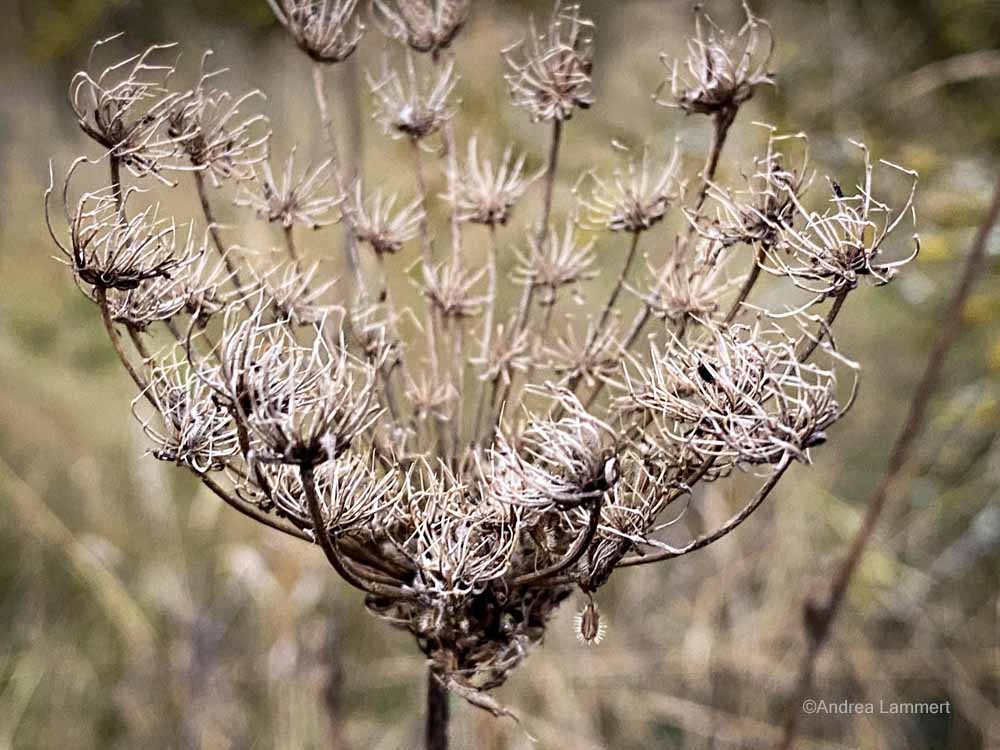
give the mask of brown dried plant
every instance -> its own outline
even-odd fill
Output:
[[[85,159],[74,165],[61,192],[66,228],[50,215],[53,189],[45,197],[50,230],[78,286],[98,307],[112,343],[139,391],[133,409],[153,444],[152,456],[188,468],[223,502],[278,531],[319,546],[338,575],[365,594],[372,613],[412,633],[429,663],[428,747],[446,746],[447,690],[499,716],[511,713],[489,696],[542,638],[552,613],[578,590],[583,598],[579,636],[595,643],[605,634],[597,593],[617,569],[683,556],[731,533],[755,511],[794,463],[807,464],[854,401],[857,367],[836,350],[831,327],[862,278],[883,286],[917,251],[893,257],[897,230],[913,217],[914,173],[884,161],[880,171],[905,183],[897,207],[875,194],[876,162],[860,146],[861,180],[852,188],[832,179],[826,199],[816,193],[800,137],[771,133],[741,186],[717,183],[719,159],[741,106],[762,86],[772,84],[770,28],[747,9],[744,29],[730,35],[701,17],[685,62],[673,63],[660,102],[711,118],[712,138],[702,171],[682,178],[681,146],[663,160],[650,147],[609,177],[594,171],[578,183],[579,209],[561,220],[552,209],[560,158],[572,115],[592,105],[592,24],[575,5],[557,5],[542,29],[503,51],[512,103],[551,131],[545,167],[531,175],[512,150],[481,149],[478,135],[459,147],[456,66],[448,51],[468,18],[468,2],[374,2],[378,27],[403,44],[401,74],[388,63],[370,82],[375,115],[388,136],[411,141],[413,197],[399,199],[370,174],[352,177],[338,158],[323,70],[351,55],[363,32],[355,1],[271,2],[275,14],[311,61],[326,154],[318,166],[297,174],[291,159],[275,174],[268,159],[270,133],[261,114],[243,113],[256,99],[219,90],[216,72],[203,72],[190,90],[173,88],[173,65],[153,61],[171,46],[156,46],[96,74],[80,72],[71,86],[73,108],[83,130],[99,145],[111,185],[74,198],[70,182]],[[698,498],[698,485],[737,475],[750,474],[759,484],[733,518],[681,545],[659,535]],[[241,252],[224,241],[204,179],[233,186],[234,202],[282,229],[285,256]],[[170,170],[193,171],[204,215],[183,231],[155,206],[146,184]],[[346,283],[326,276],[298,252],[295,233],[342,222]],[[386,264],[413,262],[422,291],[415,309],[397,307]],[[512,252],[500,245],[498,231],[524,215],[528,237]],[[427,159],[439,159],[448,186],[438,202],[427,187]],[[449,250],[443,254],[430,219],[440,213],[451,222]],[[614,279],[607,297],[593,290],[599,263]],[[503,252],[511,252],[512,278],[498,274]],[[486,246],[485,262],[473,261],[467,247]],[[161,329],[173,344],[153,350]],[[123,185],[122,165],[137,183]]]

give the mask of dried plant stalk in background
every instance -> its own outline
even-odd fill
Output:
[[[72,106],[82,128],[103,150],[111,185],[73,198],[70,172],[61,194],[67,228],[48,223],[78,286],[97,304],[113,345],[140,392],[132,407],[154,445],[152,456],[188,468],[227,504],[274,529],[318,545],[341,578],[363,591],[370,611],[413,634],[429,662],[428,747],[446,746],[447,690],[499,716],[510,713],[489,697],[542,637],[551,614],[578,589],[586,602],[578,620],[581,640],[598,643],[605,631],[595,595],[616,569],[682,556],[724,537],[751,516],[794,462],[806,463],[854,401],[857,366],[838,352],[830,328],[862,278],[883,286],[917,251],[891,256],[896,229],[911,220],[915,174],[858,150],[863,179],[852,189],[830,179],[828,192],[814,189],[803,137],[769,132],[743,183],[729,188],[715,180],[725,142],[742,105],[773,80],[771,29],[748,10],[741,30],[731,34],[701,16],[685,59],[672,60],[658,102],[710,119],[712,138],[701,170],[684,178],[679,145],[665,158],[648,146],[611,175],[589,174],[577,181],[578,209],[562,218],[553,209],[561,151],[572,146],[573,115],[592,105],[592,24],[575,5],[557,5],[540,30],[532,21],[527,37],[502,51],[512,103],[550,131],[544,168],[528,174],[525,155],[458,137],[460,83],[450,49],[469,17],[469,2],[373,2],[376,27],[405,46],[369,78],[376,119],[387,136],[410,143],[411,197],[387,193],[376,174],[352,177],[341,162],[327,101],[324,70],[350,57],[365,33],[356,2],[269,0],[280,22],[311,61],[325,156],[317,166],[273,165],[264,115],[241,112],[255,102],[254,92],[233,98],[205,68],[191,90],[175,89],[171,45],[157,46],[97,73],[81,72],[71,82]],[[686,507],[697,486],[743,473],[760,481],[734,517],[679,547],[658,539],[669,506]],[[282,229],[283,257],[236,254],[215,220],[205,181],[234,187],[233,203]],[[172,185],[180,172],[191,171],[204,214],[183,227],[163,216],[148,192],[123,184],[122,165],[135,180]],[[350,283],[329,279],[298,250],[296,232],[341,222]],[[413,252],[422,299],[416,310],[397,307],[388,267]],[[498,231],[528,216],[511,279],[502,279]],[[903,198],[897,209],[876,194],[875,179],[896,174]],[[607,297],[591,290],[600,256],[613,282]],[[427,180],[433,167],[444,171],[446,192],[432,196]],[[443,212],[451,241],[434,236],[431,218]],[[485,245],[485,263],[470,261],[469,244]],[[567,314],[570,301],[585,303],[585,319]],[[757,288],[770,276],[778,280],[765,299]],[[173,344],[150,350],[162,334]]]

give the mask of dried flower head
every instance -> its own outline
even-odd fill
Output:
[[[458,172],[453,195],[446,196],[454,207],[458,220],[492,226],[504,226],[509,219],[514,205],[523,195],[528,188],[541,174],[524,176],[525,158],[523,154],[514,160],[512,147],[507,147],[497,163],[488,158],[480,159],[478,152],[478,136],[469,139],[467,159]]]
[[[876,285],[883,285],[891,281],[898,269],[913,260],[919,252],[919,242],[915,234],[913,251],[901,260],[880,262],[883,245],[908,216],[915,222],[913,203],[917,181],[917,173],[883,160],[882,164],[909,177],[911,182],[909,194],[903,206],[895,213],[890,206],[875,199],[872,194],[873,167],[868,149],[861,144],[855,143],[864,153],[864,180],[852,195],[846,195],[838,183],[831,180],[832,208],[822,213],[807,210],[793,195],[797,211],[803,223],[801,227],[773,224],[780,238],[766,255],[767,261],[762,267],[773,274],[789,277],[795,285],[821,298],[840,295],[854,288],[861,277],[867,277]]]
[[[798,215],[797,204],[811,183],[813,175],[808,166],[808,143],[803,134],[785,136],[776,134],[772,128],[765,153],[754,158],[752,172],[745,178],[746,186],[740,191],[730,191],[713,184],[708,188],[708,195],[718,207],[714,219],[703,217],[703,225],[695,224],[702,236],[719,241],[725,248],[740,243],[754,246],[766,251],[777,245],[782,230],[791,227]],[[789,164],[788,156],[778,148],[791,141],[803,142],[804,153],[797,166]]]
[[[671,100],[658,100],[662,105],[678,107],[687,113],[715,115],[731,121],[740,105],[750,99],[759,86],[774,84],[773,74],[768,70],[774,51],[774,39],[769,24],[755,16],[744,1],[746,21],[736,34],[729,33],[718,27],[707,15],[700,12],[696,17],[695,37],[689,41],[687,58],[682,62],[661,54],[661,60],[671,74],[669,80]],[[766,51],[761,54],[762,43],[766,43]]]
[[[297,224],[313,229],[332,223],[337,219],[330,214],[343,201],[343,197],[329,193],[328,189],[332,174],[330,160],[326,160],[314,169],[308,167],[300,174],[296,174],[294,167],[294,148],[281,174],[280,182],[275,177],[269,160],[264,161],[254,172],[253,182],[241,184],[235,204],[252,208],[258,215],[270,222],[279,222],[287,229]]]
[[[457,83],[453,62],[449,62],[436,72],[422,77],[418,75],[413,57],[407,53],[405,60],[405,71],[402,75],[389,67],[388,58],[384,59],[381,78],[377,80],[369,76],[368,81],[373,97],[375,109],[373,117],[381,123],[385,132],[395,138],[408,137],[416,141],[436,133],[454,114],[454,104],[449,99]]]
[[[469,360],[483,371],[479,377],[485,381],[496,381],[508,386],[516,372],[527,370],[531,361],[527,331],[510,330],[510,326],[499,324],[490,339],[490,345],[484,357],[473,357]]]
[[[509,86],[513,105],[527,110],[534,121],[569,120],[576,108],[587,109],[593,104],[591,83],[593,54],[592,21],[580,15],[579,5],[574,4],[564,7],[557,2],[545,31],[539,34],[532,18],[529,41],[523,40],[503,50],[502,55],[511,72],[505,76]]]
[[[270,133],[267,118],[260,113],[244,118],[239,111],[246,103],[263,96],[260,91],[250,91],[238,97],[212,86],[213,80],[225,73],[226,69],[208,70],[206,66],[212,51],[207,51],[202,59],[201,73],[195,87],[176,97],[172,103],[167,120],[167,131],[181,152],[185,154],[193,168],[206,173],[215,186],[225,179],[247,180],[253,177],[253,167],[265,160]]]
[[[135,177],[142,177],[151,174],[158,177],[176,151],[173,139],[164,132],[163,126],[177,96],[167,90],[167,84],[175,69],[174,63],[157,62],[164,52],[175,49],[175,43],[150,46],[143,52],[109,66],[95,77],[86,71],[79,71],[71,80],[69,93],[71,105],[82,130],[105,149],[107,154],[126,166]],[[101,46],[119,38],[121,34],[96,42],[90,56]]]
[[[465,270],[459,262],[449,262],[435,268],[425,266],[423,292],[441,316],[445,318],[466,318],[476,316],[485,301],[485,297],[475,295],[473,291],[485,275],[485,268],[478,271]]]
[[[640,387],[630,386],[621,406],[646,410],[656,422],[661,446],[670,456],[694,455],[698,460],[713,460],[716,476],[730,467],[778,463],[787,453],[806,461],[808,449],[825,441],[825,431],[845,413],[835,398],[835,374],[817,365],[799,362],[795,341],[780,329],[761,330],[758,326],[737,325],[727,330],[706,330],[706,338],[689,346],[675,339],[665,352],[654,351],[651,365],[639,374]]]
[[[195,258],[185,251],[176,252],[176,226],[172,220],[160,217],[158,206],[149,206],[128,220],[125,216],[125,208],[136,191],[126,191],[120,198],[114,186],[85,194],[78,201],[74,215],[70,218],[68,247],[57,237],[48,214],[48,203],[53,189],[51,185],[46,192],[46,211],[50,234],[71,267],[78,285],[90,296],[110,290],[128,291],[138,289],[143,283],[162,278],[170,278],[174,272],[194,262]],[[62,195],[64,204],[68,203],[69,177]]]
[[[262,290],[275,320],[285,322],[293,326],[306,326],[320,324],[335,310],[335,306],[323,302],[324,297],[336,283],[336,279],[327,279],[317,278],[320,265],[317,261],[307,265],[293,260],[278,264],[260,275],[254,272],[257,287]]]
[[[443,50],[449,47],[468,19],[471,4],[471,0],[374,0],[372,4],[374,17],[386,35],[408,46],[418,53],[431,53],[436,59]]]
[[[548,231],[540,246],[535,237],[529,237],[527,251],[518,255],[518,266],[515,271],[515,276],[520,283],[532,286],[541,292],[540,298],[543,305],[554,305],[559,288],[571,286],[595,276],[593,248],[595,239],[580,245],[572,219],[567,219],[562,236],[553,229]]]
[[[720,309],[720,302],[731,282],[725,281],[725,268],[717,263],[716,253],[719,246],[711,241],[696,254],[696,261],[687,264],[675,253],[659,269],[649,268],[655,280],[643,298],[652,314],[674,321],[693,319],[704,321],[711,320]]]
[[[611,375],[620,369],[622,354],[619,337],[620,333],[617,326],[611,325],[600,331],[592,322],[581,338],[575,325],[568,325],[566,331],[544,350],[546,358],[544,364],[560,377],[560,382],[582,382],[589,387],[593,387],[598,382],[609,382]]]
[[[254,459],[272,463],[285,463],[314,466],[339,457],[361,433],[371,427],[380,414],[376,392],[377,372],[373,365],[356,361],[342,345],[336,353],[328,347],[323,336],[317,334],[308,348],[298,344],[290,329],[283,323],[261,323],[263,305],[258,305],[255,314],[239,323],[233,315],[227,314],[227,327],[219,349],[220,370],[210,381],[255,445]]]
[[[555,389],[549,394],[568,413],[560,418],[533,418],[514,444],[500,434],[497,439],[497,447],[491,452],[490,487],[491,496],[506,503],[539,509],[575,507],[596,500],[613,487],[619,476],[618,462],[615,454],[617,436],[612,428],[586,411],[571,391],[564,389]]]
[[[187,466],[197,473],[202,474],[222,469],[228,461],[238,455],[239,445],[237,429],[229,411],[212,398],[212,392],[204,378],[195,373],[181,350],[176,349],[170,357],[152,366],[147,389],[133,400],[132,409],[147,436],[158,446],[152,452],[157,459]],[[153,426],[154,419],[140,416],[138,407],[145,403],[153,404],[160,427]]]
[[[596,229],[603,229],[614,232],[623,231],[638,233],[649,229],[662,220],[669,206],[680,198],[683,187],[678,180],[679,160],[679,150],[675,148],[671,158],[662,167],[656,168],[651,165],[648,147],[644,149],[640,162],[629,161],[626,172],[616,171],[610,184],[595,174],[590,175],[595,184],[590,196],[582,201],[588,224]]]
[[[344,208],[344,212],[350,216],[357,240],[370,246],[377,255],[390,255],[398,253],[405,243],[417,237],[420,225],[425,215],[422,202],[419,198],[395,211],[397,200],[396,194],[384,196],[380,187],[365,201],[361,181],[355,184],[353,197]]]
[[[380,473],[373,458],[349,454],[337,460],[327,461],[314,467],[314,488],[319,499],[326,532],[335,539],[351,534],[370,535],[374,525],[402,499],[404,488],[399,475],[392,472]],[[276,510],[306,526],[310,525],[308,504],[300,470],[283,463],[265,469],[270,480],[271,494]]]
[[[354,14],[359,0],[267,0],[277,19],[286,29],[300,49],[316,62],[330,64],[342,62],[353,54],[364,33],[364,27]]]
[[[56,232],[46,200],[48,227],[80,287],[100,305],[105,330],[141,394],[133,405],[157,457],[189,468],[222,500],[269,527],[318,545],[338,576],[364,593],[369,610],[414,635],[439,686],[498,716],[511,714],[489,695],[542,639],[553,612],[579,589],[588,599],[576,625],[584,643],[598,642],[605,625],[593,597],[618,569],[682,556],[728,535],[755,512],[793,461],[807,462],[854,400],[837,397],[855,365],[837,352],[831,327],[862,275],[884,284],[906,260],[886,261],[889,238],[913,210],[913,191],[898,210],[872,195],[872,164],[866,150],[863,184],[847,192],[835,181],[831,201],[813,211],[807,162],[788,157],[796,137],[770,134],[766,150],[736,189],[718,179],[719,159],[740,105],[770,79],[768,26],[750,13],[742,31],[729,36],[702,17],[686,62],[672,64],[673,105],[712,116],[712,134],[693,197],[686,206],[678,153],[661,163],[646,150],[610,177],[594,177],[581,211],[588,229],[630,233],[628,256],[611,271],[611,290],[578,283],[596,276],[592,241],[570,217],[559,234],[553,208],[562,205],[563,122],[591,101],[592,26],[575,5],[557,3],[547,28],[504,51],[513,103],[552,125],[543,189],[529,212],[538,219],[513,271],[500,251],[498,230],[527,197],[524,155],[481,160],[476,137],[469,139],[463,162],[455,141],[455,63],[439,59],[473,7],[468,0],[372,0],[387,33],[436,59],[416,61],[408,50],[404,68],[371,81],[379,120],[390,134],[410,139],[407,167],[419,196],[401,206],[376,173],[354,179],[355,159],[340,160],[320,63],[343,60],[359,42],[356,0],[270,0],[276,14],[311,60],[316,106],[330,160],[299,174],[291,161],[272,173],[263,118],[239,114],[251,94],[237,99],[214,88],[219,72],[204,71],[191,91],[169,94],[159,46],[93,77],[77,75],[72,92],[77,119],[110,158],[78,161],[108,170],[111,186],[69,201],[69,179],[61,192],[67,230]],[[288,259],[274,265],[225,241],[203,181],[241,180],[237,201],[282,227]],[[136,210],[137,188],[122,184],[121,164],[138,176],[193,169],[206,232],[200,244],[154,207]],[[761,481],[734,516],[677,547],[657,537],[685,516],[700,484],[722,480],[740,469]],[[346,282],[341,286],[297,253],[296,231],[330,224],[343,192],[343,239],[331,235],[322,246],[341,245]],[[687,220],[670,244],[650,242],[647,233],[677,207]],[[445,204],[429,199],[424,161],[446,177]],[[422,253],[409,269],[391,257],[419,237]],[[180,344],[171,352],[152,348],[162,325]],[[418,280],[420,294],[394,292],[401,271]],[[563,301],[568,287],[587,309],[571,315]],[[432,232],[449,226],[446,257]],[[780,277],[761,294],[762,269]],[[487,241],[486,253],[469,253],[468,241]],[[371,247],[376,258],[358,257],[357,243]],[[441,132],[441,150],[420,140]]]

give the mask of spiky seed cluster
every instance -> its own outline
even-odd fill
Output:
[[[357,240],[370,246],[377,255],[392,255],[401,251],[404,244],[417,237],[425,212],[419,199],[396,210],[398,198],[395,194],[384,196],[380,187],[365,200],[360,180],[355,186],[352,198],[344,208],[345,213],[349,213]]]
[[[160,61],[165,53],[174,51],[175,44],[152,45],[143,52],[106,67],[97,75],[83,70],[74,75],[70,84],[70,102],[81,129],[135,176],[158,175],[176,153],[175,141],[164,132],[164,124],[178,96],[166,88],[174,70],[174,64]],[[117,39],[119,35],[97,42],[91,55],[101,46]]]
[[[470,12],[471,0],[374,0],[372,5],[376,20],[386,35],[399,41],[418,53],[431,53],[436,59],[443,49],[447,49],[466,23]]]
[[[487,158],[480,159],[478,148],[478,137],[474,136],[469,141],[466,161],[460,167],[453,195],[446,196],[453,206],[458,220],[491,226],[503,226],[509,221],[514,206],[540,174],[524,176],[525,158],[523,154],[514,159],[512,147],[507,147],[497,162]]]
[[[276,179],[269,160],[264,161],[255,171],[252,183],[241,183],[241,191],[234,202],[251,208],[261,217],[270,222],[278,222],[287,228],[297,224],[313,229],[335,222],[337,218],[330,214],[345,198],[329,191],[332,174],[332,160],[326,160],[314,169],[307,168],[300,174],[295,174],[294,151],[287,160],[281,174],[280,180]]]
[[[211,53],[207,52],[203,57],[201,74],[194,88],[178,95],[172,103],[166,122],[168,135],[187,158],[194,169],[205,172],[216,186],[228,179],[246,180],[252,178],[254,167],[266,159],[266,148],[270,135],[267,118],[259,113],[244,117],[240,109],[249,102],[263,97],[260,91],[251,91],[235,97],[227,91],[215,87],[212,82],[226,70],[207,70],[206,66]]]
[[[545,30],[539,34],[532,18],[529,38],[503,50],[503,56],[511,72],[505,76],[509,86],[512,104],[528,111],[534,121],[569,120],[576,109],[587,109],[593,104],[592,87],[593,44],[592,36],[593,22],[580,15],[579,5],[573,4],[563,7],[558,2]]]
[[[593,248],[596,240],[581,243],[577,235],[577,231],[572,221],[567,219],[561,236],[553,229],[549,230],[541,244],[533,237],[529,237],[527,251],[518,255],[519,263],[515,273],[520,283],[539,289],[542,305],[553,305],[561,288],[576,285],[595,276]]]
[[[745,179],[745,187],[735,192],[713,185],[709,186],[707,194],[717,206],[715,217],[701,216],[703,226],[697,225],[700,234],[727,247],[743,244],[766,251],[775,245],[780,237],[779,231],[789,228],[797,213],[796,203],[811,183],[813,174],[809,167],[808,144],[802,133],[790,136],[777,135],[772,128],[764,154],[754,159],[753,168]],[[796,164],[780,148],[793,141],[801,141],[804,153]]]
[[[364,34],[364,26],[355,16],[358,0],[268,0],[269,5],[280,23],[284,26],[299,48],[316,62],[327,64],[343,62],[353,54]]]
[[[801,227],[789,226],[783,234],[782,243],[769,248],[765,270],[790,278],[799,287],[816,295],[819,299],[841,295],[854,288],[863,276],[876,285],[889,283],[899,268],[914,260],[920,248],[914,237],[914,247],[909,255],[894,261],[881,261],[883,245],[891,233],[912,214],[916,183],[916,173],[888,162],[882,162],[888,167],[909,177],[911,181],[910,192],[903,206],[896,211],[875,199],[872,193],[873,165],[867,148],[857,143],[864,153],[864,182],[853,192],[847,195],[838,183],[831,182],[831,208],[820,212],[805,210],[792,189],[785,190],[789,200],[796,203],[797,214],[801,217]]]
[[[610,183],[595,174],[591,176],[594,186],[589,196],[582,203],[588,223],[595,228],[618,232],[622,231],[634,233],[646,231],[661,221],[670,206],[680,198],[683,186],[678,182],[679,150],[675,149],[671,158],[661,166],[654,166],[651,162],[648,148],[644,150],[638,163],[631,159],[624,173],[617,170]]]
[[[152,367],[149,374],[149,386],[133,402],[133,411],[141,422],[145,433],[157,446],[152,453],[157,459],[187,466],[200,475],[221,470],[240,451],[237,428],[231,413],[212,397],[212,392],[205,378],[195,371],[180,351],[174,350],[171,355]],[[163,427],[157,427],[149,417],[142,416],[139,410],[148,398]]]
[[[374,116],[382,125],[386,133],[398,138],[407,137],[417,141],[437,132],[454,115],[453,103],[448,100],[458,82],[454,74],[454,64],[449,62],[438,72],[421,77],[417,72],[413,56],[407,55],[405,61],[405,69],[402,74],[389,67],[388,60],[384,61],[382,76],[378,79],[368,78],[375,105]]]
[[[81,196],[69,224],[69,241],[66,245],[53,234],[53,238],[72,270],[76,281],[91,296],[113,290],[125,292],[138,289],[145,283],[160,279],[168,279],[180,269],[194,262],[195,257],[176,248],[177,229],[172,219],[160,218],[158,206],[149,206],[129,219],[124,216],[124,209],[134,193],[130,191],[120,196],[114,187]]]
[[[684,62],[664,55],[660,58],[669,71],[670,100],[658,100],[664,104],[678,107],[687,113],[717,115],[728,121],[743,103],[750,99],[760,86],[774,84],[773,74],[768,70],[774,51],[773,36],[769,25],[755,16],[744,2],[746,21],[737,34],[731,34],[718,27],[708,16],[701,13],[696,17],[696,34],[688,43],[688,53]],[[761,51],[761,45],[766,43],[766,51]]]
[[[217,73],[202,73],[193,89],[172,91],[159,46],[96,75],[79,74],[70,90],[77,117],[110,165],[111,186],[76,197],[64,186],[65,228],[45,209],[50,230],[76,283],[98,306],[115,348],[141,393],[133,407],[159,458],[192,469],[215,495],[260,522],[318,545],[338,575],[365,593],[368,609],[413,634],[438,678],[450,691],[499,716],[508,712],[484,692],[503,683],[545,632],[547,620],[577,587],[588,597],[577,631],[586,643],[599,641],[605,620],[592,597],[617,569],[681,556],[732,532],[756,510],[793,462],[808,463],[854,400],[838,398],[837,378],[856,369],[835,347],[831,326],[862,277],[884,285],[912,256],[894,260],[896,231],[913,215],[913,188],[907,184],[901,204],[876,196],[874,163],[864,150],[864,177],[854,189],[831,180],[831,197],[813,197],[807,160],[789,158],[794,139],[773,132],[737,190],[715,180],[721,149],[741,104],[771,77],[758,50],[768,27],[754,16],[736,36],[700,21],[688,60],[672,77],[678,107],[714,115],[714,140],[690,200],[676,155],[662,163],[647,152],[610,178],[598,178],[564,226],[552,208],[566,119],[591,102],[591,25],[574,6],[558,6],[546,30],[503,52],[514,103],[553,125],[542,189],[532,196],[523,156],[481,160],[475,137],[460,160],[451,127],[457,78],[449,61],[421,78],[415,60],[373,82],[381,122],[390,136],[410,138],[415,200],[400,201],[372,174],[353,181],[334,156],[299,175],[290,160],[277,177],[266,161],[267,133],[261,117],[238,112],[248,100],[219,90]],[[274,1],[274,9],[298,45],[321,63],[345,57],[357,43],[353,2]],[[731,520],[679,548],[657,537],[683,516],[700,482],[720,481],[740,468],[762,476],[763,482]],[[468,2],[376,2],[383,27],[417,51],[440,52],[462,27]],[[228,245],[202,178],[236,189],[235,201],[282,227],[286,255]],[[122,185],[122,165],[133,177],[164,180],[165,170],[194,169],[206,227],[181,231],[137,185]],[[295,241],[297,230],[330,224],[343,191],[344,262],[351,282],[337,286]],[[531,200],[527,248],[514,258],[500,235],[516,204]],[[383,275],[391,261],[418,279],[422,295],[395,295]],[[428,195],[424,160],[440,159],[447,186],[440,202]],[[628,253],[608,252],[607,278],[594,285],[596,244],[620,250],[625,232]],[[470,243],[486,243],[485,269],[468,264]],[[915,175],[889,163],[878,173],[908,183]],[[765,298],[754,286],[764,271],[778,278]],[[161,326],[177,346],[150,352]],[[419,270],[409,264],[407,242],[420,239]],[[450,228],[447,257],[433,230]],[[419,142],[440,131],[441,151]],[[376,262],[355,252],[357,244],[372,249]],[[796,295],[794,305],[783,304],[782,287]]]

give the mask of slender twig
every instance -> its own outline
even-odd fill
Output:
[[[232,256],[234,251],[226,248],[220,234],[219,227],[214,215],[208,195],[206,182],[202,171],[196,169],[193,174],[202,211],[207,224],[209,233],[213,243],[225,266],[229,277],[237,288],[243,287],[237,267]]]
[[[754,513],[772,491],[792,462],[790,454],[785,453],[772,473],[747,504],[737,513],[719,527],[711,532],[701,535],[682,547],[665,549],[655,553],[624,558],[616,567],[627,567],[652,563],[674,558],[688,554],[711,544],[732,532]]]
[[[869,498],[864,518],[843,560],[834,572],[829,589],[822,600],[810,600],[804,607],[804,625],[807,646],[800,667],[795,690],[787,708],[784,738],[781,745],[783,750],[791,750],[797,734],[801,703],[812,687],[816,662],[842,606],[847,590],[873,536],[877,524],[889,499],[899,491],[902,475],[914,452],[931,399],[939,383],[946,356],[961,334],[963,309],[984,263],[988,239],[1000,216],[1000,178],[998,178],[987,214],[979,228],[968,255],[962,275],[943,316],[938,335],[918,384],[906,418],[891,452],[885,473]]]
[[[328,149],[332,173],[340,196],[347,196],[348,184],[340,158],[335,127],[327,105],[324,68],[320,62],[314,62],[312,68],[314,95]],[[355,286],[355,291],[360,294],[366,294],[365,286],[359,262],[353,220],[349,213],[345,211],[343,217],[345,231],[344,248],[345,262]],[[348,312],[352,306],[348,304]]]
[[[538,252],[542,252],[548,236],[559,155],[562,139],[562,121],[556,118],[553,122],[544,178],[542,210],[535,240]],[[510,333],[510,341],[514,342],[527,326],[530,316],[536,285],[528,282],[522,294],[514,324]],[[494,410],[491,430],[487,438],[487,442],[499,427],[499,421],[503,405],[509,394],[514,381],[513,376],[498,389],[498,381],[494,381],[494,396],[491,401]]]
[[[733,302],[722,322],[727,325],[733,322],[740,310],[743,304],[749,297],[760,276],[761,269],[760,264],[763,254],[762,248],[757,248],[754,252],[753,264],[736,298]]]
[[[311,464],[306,463],[299,467],[302,485],[305,493],[312,523],[312,530],[316,543],[320,546],[334,570],[349,584],[367,593],[379,596],[398,597],[407,595],[400,587],[362,578],[353,571],[337,549],[333,542],[327,529],[315,484],[315,471]]]

